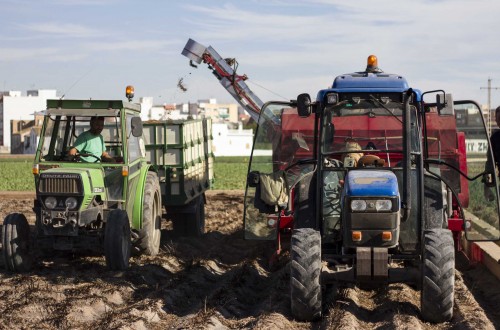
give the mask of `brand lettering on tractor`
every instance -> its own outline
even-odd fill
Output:
[[[58,174],[60,173],[52,174],[48,173],[44,173],[40,175],[44,178],[53,179],[79,179],[81,175],[77,174]]]
[[[390,179],[386,178],[382,178],[368,177],[364,177],[362,178],[355,178],[353,181],[358,184],[375,184],[384,183],[388,181]]]

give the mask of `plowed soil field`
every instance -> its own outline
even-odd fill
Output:
[[[242,231],[243,193],[239,191],[212,191],[207,194],[206,217],[206,234],[199,239],[174,237],[169,221],[163,221],[161,251],[156,257],[132,257],[130,270],[119,272],[106,270],[103,256],[59,254],[38,261],[32,272],[25,274],[7,273],[0,261],[0,329],[491,329],[500,328],[500,282],[480,265],[470,266],[462,255],[457,255],[454,317],[449,323],[435,324],[423,322],[419,314],[420,292],[407,285],[394,283],[387,288],[376,290],[364,290],[354,286],[330,287],[323,295],[323,319],[312,323],[297,322],[291,317],[289,297],[289,260],[286,252],[271,269],[268,262],[272,244],[244,240]],[[35,222],[31,211],[33,195],[29,193],[0,193],[0,219],[12,212],[26,213],[31,224]]]

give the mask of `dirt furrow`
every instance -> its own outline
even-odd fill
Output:
[[[113,272],[106,269],[103,257],[67,254],[48,257],[38,262],[34,270],[28,274],[12,274],[5,272],[0,261],[0,329],[40,328],[45,329],[105,329],[110,328],[133,329],[330,329],[492,329],[500,327],[500,287],[497,279],[487,272],[479,265],[472,267],[458,255],[457,260],[455,305],[454,316],[450,322],[442,324],[425,323],[420,318],[420,293],[416,288],[403,284],[392,284],[384,289],[361,289],[354,285],[338,288],[330,285],[323,293],[323,318],[315,322],[298,322],[291,317],[289,289],[289,261],[287,252],[270,268],[268,264],[272,243],[249,241],[244,240],[242,226],[243,196],[241,192],[212,192],[207,196],[206,221],[207,233],[198,239],[174,237],[168,220],[163,223],[160,253],[154,257],[132,257],[130,269],[124,272]],[[2,195],[0,199],[0,218],[4,218],[10,211],[31,214],[32,200]]]

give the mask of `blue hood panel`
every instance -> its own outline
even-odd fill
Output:
[[[393,172],[385,170],[352,170],[347,173],[345,180],[345,191],[344,189],[345,196],[371,196],[375,197],[380,196],[399,196],[398,184],[396,176]]]

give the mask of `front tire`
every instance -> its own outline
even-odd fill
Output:
[[[11,213],[4,220],[2,230],[2,247],[6,269],[13,272],[26,272],[31,270],[32,266],[32,257],[30,253],[31,237],[29,225],[25,216],[20,213]]]
[[[437,323],[449,321],[453,317],[454,294],[455,266],[455,251],[453,238],[450,230],[439,228],[425,231],[424,236],[422,271],[421,309],[423,319],[427,321]]]
[[[127,213],[123,210],[119,209],[115,209],[110,212],[106,223],[104,241],[104,248],[106,264],[109,269],[114,270],[124,270],[128,268],[131,251],[131,236],[130,225]]]
[[[158,254],[160,245],[161,235],[161,210],[162,206],[161,199],[161,194],[159,182],[157,175],[153,172],[148,172],[146,179],[144,191],[142,220],[143,220],[142,228],[139,232],[139,239],[137,247],[141,253],[153,256]]]
[[[291,262],[290,277],[291,305],[292,315],[297,319],[303,321],[311,321],[321,317],[322,300],[320,279],[321,271],[321,237],[319,231],[309,228],[302,228],[293,230],[291,241]]]

